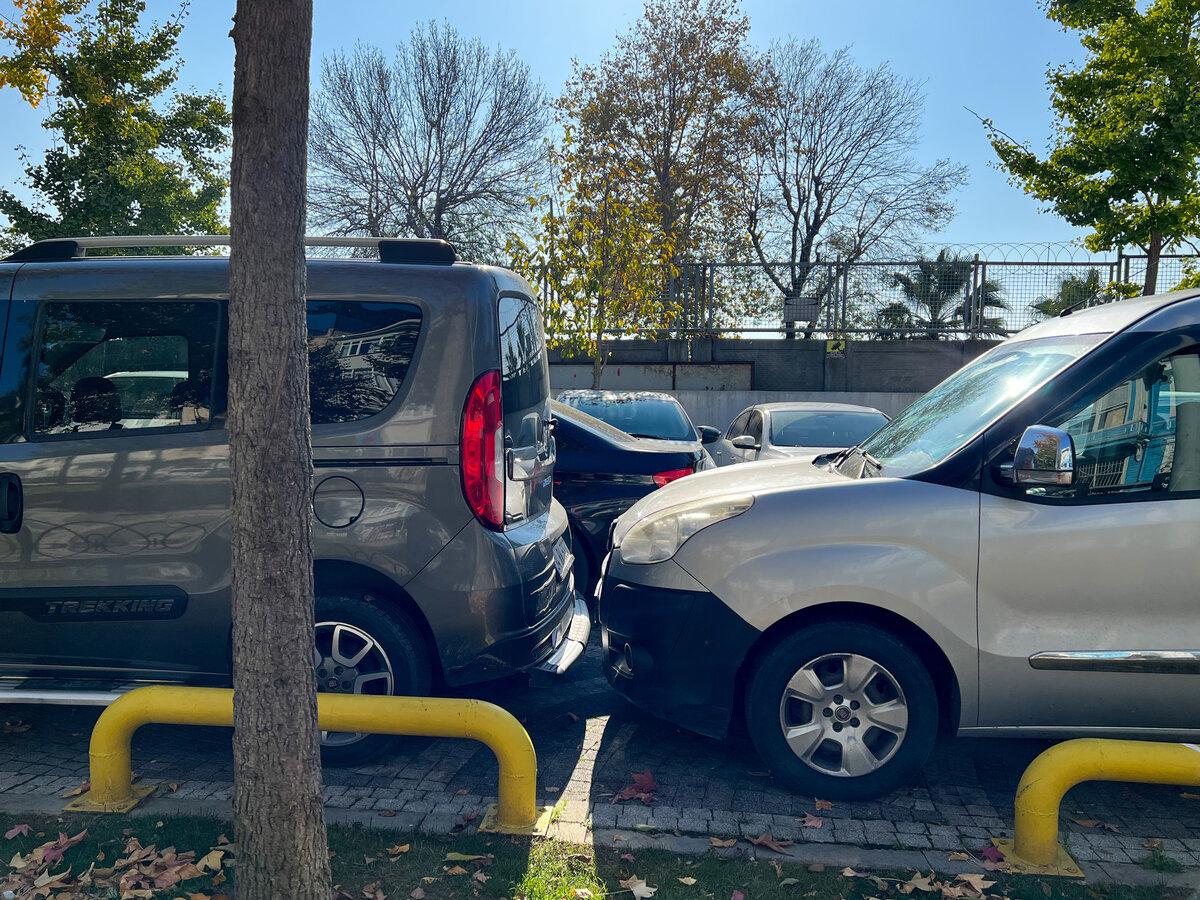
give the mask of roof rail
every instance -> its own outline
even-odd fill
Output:
[[[218,247],[231,245],[229,235],[131,235],[64,238],[39,241],[15,252],[2,260],[9,262],[45,262],[64,261],[86,256],[89,249],[165,247]],[[450,265],[457,260],[455,249],[449,242],[438,239],[326,236],[310,236],[305,238],[306,247],[333,247],[370,248],[378,251],[380,262],[391,263]]]

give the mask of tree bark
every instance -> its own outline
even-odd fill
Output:
[[[1148,296],[1157,293],[1157,283],[1160,259],[1163,241],[1162,233],[1155,232],[1151,234],[1149,243],[1146,249],[1146,265],[1143,289],[1143,296]]]
[[[312,647],[313,607],[310,500],[312,470],[305,316],[305,254],[306,154],[312,14],[312,0],[238,0],[233,35],[236,50],[233,97],[229,359],[229,423],[232,488],[235,818],[238,848],[237,896],[254,900],[329,900],[331,888],[323,810]]]

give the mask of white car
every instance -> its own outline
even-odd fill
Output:
[[[848,404],[817,402],[779,402],[751,406],[736,417],[722,438],[709,446],[711,455],[718,466],[763,459],[810,459],[860,444],[886,424],[890,419],[878,409]]]

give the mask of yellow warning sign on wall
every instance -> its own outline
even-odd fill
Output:
[[[826,342],[826,351],[827,355],[844,355],[846,351],[846,339],[828,339]]]

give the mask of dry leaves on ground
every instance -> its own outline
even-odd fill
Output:
[[[83,841],[87,835],[85,831],[70,837],[60,833],[57,839],[37,847],[26,856],[17,853],[9,863],[12,870],[0,886],[21,896],[67,898],[117,895],[124,900],[153,897],[157,892],[173,890],[183,882],[210,873],[215,874],[213,881],[224,880],[221,868],[226,849],[213,849],[198,862],[194,851],[178,852],[174,846],[158,850],[155,845],[143,846],[136,837],[128,838],[122,855],[110,868],[93,864],[77,875],[72,875],[70,868],[57,873],[52,870],[62,864],[65,852]]]
[[[2,730],[4,734],[17,734],[27,732],[31,729],[31,725],[19,719],[14,720],[6,720],[4,721]]]
[[[833,809],[833,804],[829,801],[821,799],[815,799],[815,808],[819,811],[828,811]]]
[[[710,846],[714,848],[730,848],[735,846],[738,842],[736,838],[724,839],[716,837],[710,837],[709,840]]]
[[[802,826],[806,828],[811,828],[818,829],[823,827],[823,818],[806,813],[803,818],[802,822]]]
[[[89,781],[84,781],[82,784],[72,789],[61,795],[62,798],[69,798],[83,795],[89,791],[91,786]]]
[[[31,833],[30,825],[22,823],[14,826],[5,833],[4,838],[10,840],[20,836],[25,836]]]
[[[786,855],[792,855],[786,848],[792,846],[794,842],[789,840],[776,840],[770,832],[765,832],[757,837],[748,837],[747,839],[751,844],[769,849],[775,852]]]
[[[648,806],[653,804],[656,798],[656,792],[661,788],[656,782],[651,771],[648,769],[643,772],[631,774],[632,782],[615,795],[612,802],[616,803],[636,799]]]
[[[645,900],[654,896],[659,888],[648,886],[644,880],[634,875],[627,879],[620,880],[620,885],[625,889],[630,891],[635,900]]]

